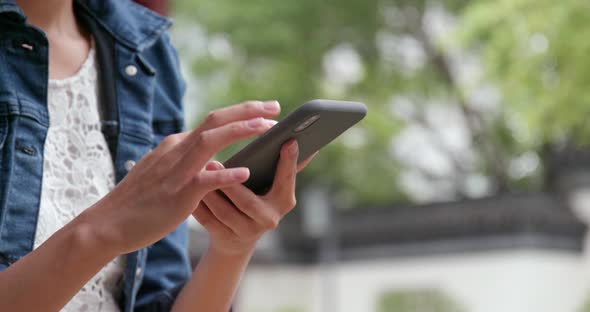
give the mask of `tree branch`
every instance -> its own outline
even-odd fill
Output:
[[[473,144],[478,147],[487,166],[494,180],[498,192],[504,192],[508,190],[509,178],[506,171],[506,160],[499,145],[494,139],[488,128],[485,124],[485,120],[480,113],[472,109],[473,106],[465,96],[458,82],[453,75],[451,70],[451,66],[445,54],[436,49],[431,39],[423,28],[423,12],[415,14],[406,14],[409,30],[424,46],[425,52],[445,81],[455,94],[461,111],[464,116]]]

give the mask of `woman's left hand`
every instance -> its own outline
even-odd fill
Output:
[[[284,215],[293,209],[296,203],[295,192],[295,183],[297,172],[304,168],[311,160],[315,154],[300,164],[297,164],[298,154],[298,146],[296,141],[292,140],[282,147],[279,161],[272,186],[268,193],[261,195],[257,195],[243,185],[237,185],[220,190],[232,201],[230,202],[217,192],[211,192],[206,195],[192,214],[207,230],[210,235],[210,248],[218,252],[235,255],[249,253],[253,250],[258,240],[265,232],[275,229]],[[205,170],[219,170],[224,168],[219,162],[211,162],[206,165]]]

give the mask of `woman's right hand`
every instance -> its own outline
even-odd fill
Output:
[[[267,119],[275,117],[281,110],[277,101],[263,102],[251,101],[211,112],[195,130],[166,137],[158,147],[143,157],[126,177],[106,196],[79,216],[89,229],[93,239],[115,254],[127,253],[142,248],[159,240],[173,230],[193,212],[202,198],[210,191],[245,182],[249,176],[248,168],[237,168],[214,171],[202,170],[205,164],[222,148],[239,140],[263,133],[277,122]]]

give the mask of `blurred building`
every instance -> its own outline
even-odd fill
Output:
[[[327,248],[326,241],[306,235],[297,213],[282,225],[281,231],[263,244],[245,278],[238,297],[236,311],[255,312],[306,311],[312,312],[329,311],[472,311],[476,312],[519,311],[578,311],[589,293],[586,270],[582,250],[585,227],[559,199],[547,193],[539,193],[414,207],[379,207],[342,212],[335,219],[336,236],[331,240],[337,247],[327,259],[322,253],[322,247]],[[414,308],[425,304],[437,307]]]
[[[590,202],[588,188],[588,170],[568,165],[561,167],[559,175],[552,178],[556,183],[552,191],[498,196],[484,199],[416,206],[364,207],[331,215],[321,211],[322,202],[302,200],[303,204],[317,203],[316,207],[300,207],[281,224],[280,231],[264,238],[252,264],[245,277],[237,298],[236,311],[250,312],[401,311],[466,311],[471,312],[580,311],[590,295],[588,265],[583,252],[586,227],[580,219]],[[193,236],[193,255],[195,261],[206,245],[206,237],[201,233]],[[329,230],[319,231],[307,223],[330,217]]]

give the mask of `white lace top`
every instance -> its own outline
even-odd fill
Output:
[[[54,233],[114,188],[114,168],[106,141],[101,131],[97,101],[98,89],[97,70],[94,49],[92,49],[83,65],[75,75],[62,80],[50,80],[48,90],[48,106],[50,125],[44,147],[43,179],[40,208],[34,247],[36,248]],[[119,311],[117,302],[122,290],[122,276],[126,260],[122,255],[109,263],[90,280],[63,309],[62,312],[88,312],[95,311],[106,312]]]

